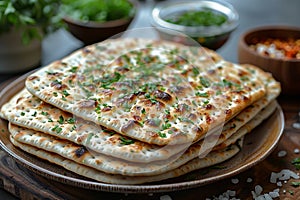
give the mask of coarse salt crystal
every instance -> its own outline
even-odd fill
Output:
[[[280,195],[279,196],[279,191],[275,190],[271,192],[269,192],[269,195],[273,198],[279,197]]]
[[[281,187],[282,186],[282,182],[280,180],[278,183],[277,181],[277,186]]]
[[[241,200],[236,198],[235,199],[236,193],[236,191],[228,190],[227,191],[222,194],[221,194],[217,197],[214,196],[213,198],[206,198],[206,200]]]
[[[278,176],[277,173],[273,172],[272,171],[270,178],[270,182],[272,183],[276,183],[277,181]]]
[[[295,150],[294,148],[294,153],[297,154],[299,154],[300,152],[300,151],[297,147]]]
[[[256,195],[260,195],[262,193],[263,189],[260,185],[256,185],[255,187],[255,191]]]
[[[263,195],[265,199],[266,200],[272,200],[273,199],[269,194],[265,194]]]
[[[287,155],[287,152],[283,150],[278,152],[278,157],[283,157]]]
[[[296,129],[300,129],[300,123],[296,122],[294,123],[293,123],[292,127]]]
[[[257,197],[256,196],[255,200],[265,200],[264,196],[262,195],[261,195]]]
[[[160,197],[160,200],[172,200],[172,198],[168,195],[164,195]]]
[[[231,181],[234,185],[235,184],[239,183],[239,181],[236,177],[235,179],[231,179]]]
[[[277,179],[285,182],[284,183],[286,183],[286,181],[290,179],[290,178],[299,179],[299,175],[298,175],[294,172],[290,170],[286,169],[281,170],[279,173],[272,172],[271,174],[270,181],[272,183],[276,183],[277,181]]]
[[[251,183],[253,181],[252,178],[247,178],[246,182],[249,183]]]

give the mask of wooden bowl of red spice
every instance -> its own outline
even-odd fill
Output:
[[[280,26],[270,26],[266,27],[258,27],[250,30],[241,35],[238,45],[238,59],[240,63],[244,63],[256,65],[266,71],[270,72],[281,84],[282,90],[282,94],[295,95],[300,95],[300,27]]]

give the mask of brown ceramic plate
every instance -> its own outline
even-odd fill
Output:
[[[9,140],[9,133],[7,129],[7,121],[0,119],[0,128],[1,132],[0,137],[0,146],[13,158],[19,163],[35,173],[50,179],[55,180],[70,185],[87,189],[102,191],[130,193],[144,193],[165,192],[174,191],[198,187],[207,184],[215,182],[222,179],[228,178],[248,169],[264,159],[273,151],[280,139],[283,132],[284,124],[283,112],[278,104],[277,110],[272,115],[272,116],[246,136],[242,150],[235,156],[231,159],[221,164],[221,165],[227,167],[220,169],[203,169],[192,172],[184,176],[164,181],[140,185],[128,185],[108,184],[97,182],[67,171],[64,169],[58,166],[45,161],[24,152],[17,148],[15,148]],[[0,107],[11,98],[15,94],[24,87],[24,81],[27,75],[25,75],[5,86],[2,85],[2,90],[0,94]]]

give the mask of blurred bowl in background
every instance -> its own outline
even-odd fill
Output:
[[[175,1],[163,2],[157,4],[152,11],[152,24],[156,29],[162,39],[178,42],[189,45],[191,45],[180,36],[180,34],[174,34],[177,32],[189,36],[203,46],[211,49],[216,50],[225,44],[232,32],[237,28],[239,20],[239,15],[232,5],[223,1],[205,0],[199,1],[183,1],[179,2]],[[219,24],[221,18],[226,20],[220,23]],[[181,20],[184,16],[187,19]]]
[[[283,94],[296,95],[300,95],[300,27],[280,26],[268,26],[266,27],[257,27],[250,30],[241,35],[238,45],[238,61],[242,64],[252,64],[272,74],[281,84]],[[298,48],[298,53],[294,51]]]
[[[122,18],[114,20],[104,22],[92,21],[84,21],[76,19],[73,18],[67,15],[64,15],[63,20],[66,23],[68,31],[75,37],[81,41],[86,45],[88,45],[108,39],[110,37],[125,31],[129,26],[133,20],[136,14],[137,10],[137,1],[133,0],[127,0],[132,4],[133,8],[133,14],[130,16],[126,18]]]

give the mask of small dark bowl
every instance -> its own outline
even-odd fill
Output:
[[[63,21],[67,24],[68,30],[72,35],[81,41],[86,45],[88,45],[105,40],[106,39],[110,38],[110,37],[123,32],[126,30],[133,20],[137,11],[137,2],[134,0],[130,0],[130,1],[134,7],[135,11],[134,16],[127,18],[119,19],[105,22],[101,22],[91,21],[85,22],[77,20],[75,20],[67,16],[63,17]]]
[[[270,72],[281,84],[283,94],[296,95],[300,95],[300,59],[292,59],[284,58],[286,59],[279,58],[275,58],[257,53],[254,49],[249,46],[255,44],[254,41],[270,38],[284,39],[283,40],[290,38],[295,39],[300,39],[300,27],[278,26],[270,26],[266,27],[258,27],[248,31],[241,35],[238,45],[238,57],[239,63],[243,64],[245,63],[252,64],[259,67],[265,71]]]
[[[158,3],[155,7],[152,12],[152,24],[156,29],[159,35],[162,39],[169,40],[182,43],[188,45],[201,45],[211,49],[216,50],[223,46],[229,38],[231,33],[237,28],[239,20],[239,16],[237,12],[232,5],[223,1],[211,0],[204,0],[198,1],[192,0],[194,1],[185,1],[173,2],[171,1]],[[175,24],[169,22],[165,20],[166,16],[175,15],[181,13],[187,12],[191,10],[201,10],[204,9],[208,9],[218,13],[222,13],[227,17],[227,21],[219,26],[187,26]]]

